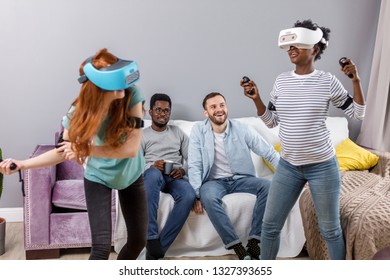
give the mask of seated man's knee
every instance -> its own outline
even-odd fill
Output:
[[[162,177],[162,173],[159,169],[152,167],[148,168],[144,173],[144,177],[154,177],[158,178]]]
[[[151,167],[144,171],[144,183],[147,194],[147,195],[151,195],[157,191],[159,192],[160,191],[160,187],[163,181],[163,179],[161,171],[153,167]]]
[[[216,196],[211,193],[205,192],[201,192],[200,195],[200,199],[202,203],[206,208],[207,210],[207,206],[209,206],[217,203],[221,203],[220,199]]]
[[[271,181],[266,179],[261,180],[263,181],[262,184],[262,188],[264,191],[264,192],[268,193],[269,190],[271,186]]]
[[[185,201],[193,203],[195,200],[196,196],[195,192],[191,186],[190,184],[186,189],[186,190],[183,195],[183,197]]]
[[[257,195],[258,198],[263,197],[267,197],[268,195],[269,190],[271,185],[271,182],[268,180],[263,179],[259,179],[259,185]]]

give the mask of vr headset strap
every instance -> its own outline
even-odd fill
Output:
[[[128,118],[127,122],[130,127],[133,127],[137,129],[145,127],[144,126],[144,120],[140,119],[142,118],[134,117],[130,117],[132,118]]]
[[[338,107],[339,108],[343,110],[347,109],[353,101],[353,98],[352,97],[348,95],[348,97],[345,102],[342,106]]]

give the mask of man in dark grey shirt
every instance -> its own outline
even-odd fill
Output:
[[[171,99],[167,94],[157,93],[151,97],[149,113],[152,120],[152,125],[144,129],[141,146],[144,154],[146,163],[145,167],[144,176],[147,198],[149,214],[146,253],[146,259],[153,260],[163,258],[166,252],[179,233],[191,210],[195,200],[195,193],[186,176],[186,161],[188,157],[188,138],[180,128],[168,124],[171,110]],[[158,231],[158,226],[157,215],[160,195],[160,191],[171,194],[175,202],[172,210],[165,224],[160,233]],[[172,170],[164,170],[165,161],[169,161],[174,163]]]

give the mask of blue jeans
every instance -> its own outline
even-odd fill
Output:
[[[306,182],[308,182],[317,216],[321,236],[325,239],[331,259],[345,259],[345,244],[340,223],[340,194],[341,182],[339,168],[336,157],[324,162],[299,166],[294,166],[281,158],[272,180],[263,221],[261,244],[261,259],[276,259],[280,243],[280,233],[290,211],[299,197]]]
[[[256,195],[256,202],[253,211],[251,228],[248,239],[256,239],[260,241],[262,220],[264,213],[268,192],[270,185],[270,181],[266,179],[254,177],[245,177],[237,179],[234,179],[230,177],[205,182],[200,189],[200,199],[208,215],[211,222],[225,245],[225,248],[229,248],[241,242],[235,231],[231,222],[222,205],[222,199],[225,195],[233,193],[248,193]]]
[[[166,252],[179,233],[191,210],[195,200],[195,194],[194,190],[187,180],[183,179],[176,179],[164,174],[156,168],[150,167],[144,173],[144,180],[146,191],[148,208],[149,212],[149,217],[147,235],[148,240],[159,238],[163,251]],[[159,234],[157,217],[160,194],[160,191],[171,195],[174,200],[174,205],[164,227]]]

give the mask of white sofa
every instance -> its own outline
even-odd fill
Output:
[[[205,212],[202,216],[191,212],[179,235],[166,253],[166,257],[184,257],[217,256],[229,254],[235,254],[233,250],[227,251]],[[227,195],[223,200],[225,208],[235,228],[237,233],[244,245],[246,245],[248,233],[250,229],[253,208],[255,201],[255,195],[238,193]],[[300,253],[304,245],[305,241],[304,231],[298,201],[290,213],[281,233],[281,242],[278,257],[295,257]],[[327,126],[331,134],[332,141],[335,146],[348,137],[348,124],[346,119],[341,117],[331,117],[327,119]],[[257,117],[236,118],[237,119],[254,127],[270,144],[274,145],[280,142],[278,136],[278,127],[271,129],[267,128],[263,122]],[[164,225],[173,206],[173,198],[168,194],[161,193],[158,217],[160,228]],[[126,237],[126,229],[120,209],[117,210],[118,216],[115,231],[114,249],[118,253],[125,243]],[[253,154],[252,159],[259,177],[272,178],[273,173],[259,156]],[[195,122],[182,120],[171,120],[170,124],[179,126],[189,136]],[[139,259],[144,259],[145,255],[143,251],[140,255]],[[146,126],[150,125],[150,121],[146,120]]]

